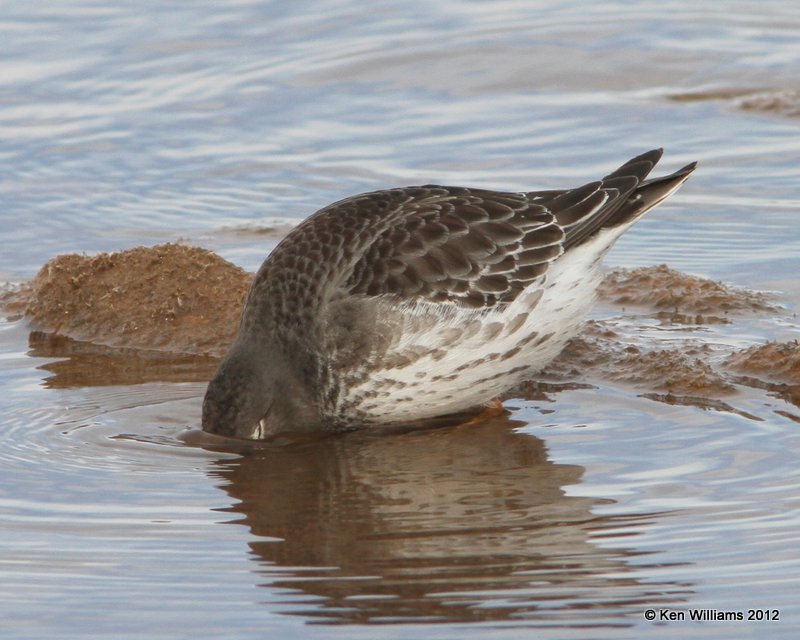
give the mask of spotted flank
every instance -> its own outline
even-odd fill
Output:
[[[479,406],[547,365],[576,332],[593,301],[603,256],[630,225],[676,190],[696,168],[694,162],[665,177],[646,178],[663,153],[655,149],[632,159],[604,178],[573,189],[513,193],[434,185],[393,189],[353,196],[325,207],[299,225],[275,249],[259,270],[246,302],[238,337],[209,385],[203,408],[203,429],[224,435],[261,439],[283,431],[330,430],[422,420]]]

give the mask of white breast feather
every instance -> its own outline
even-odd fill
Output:
[[[424,302],[410,302],[398,308],[396,303],[386,310],[386,317],[403,327],[384,360],[390,364],[392,356],[412,353],[418,356],[411,365],[380,369],[367,381],[350,389],[345,400],[361,397],[367,388],[378,388],[380,398],[362,401],[360,407],[375,422],[393,422],[441,415],[484,403],[548,364],[577,332],[594,299],[600,276],[600,259],[623,231],[624,227],[600,232],[595,238],[564,254],[551,265],[543,282],[533,283],[509,305],[495,310],[468,309],[448,304]],[[524,313],[524,321],[510,322]],[[536,340],[549,334],[549,338],[543,341]]]

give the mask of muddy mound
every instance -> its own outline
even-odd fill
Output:
[[[26,316],[34,328],[46,332],[30,343],[35,355],[70,358],[73,364],[55,366],[53,384],[102,384],[94,370],[110,370],[139,379],[164,379],[169,368],[193,380],[207,379],[214,367],[214,358],[221,356],[234,338],[252,275],[206,250],[174,243],[92,256],[64,255],[47,262],[30,284],[0,293],[5,312]],[[765,295],[679,272],[664,265],[630,270],[618,269],[605,276],[599,294],[607,303],[644,308],[645,312],[605,321],[590,321],[537,379],[543,382],[525,387],[525,395],[584,384],[613,382],[660,394],[671,402],[678,398],[718,398],[735,392],[734,384],[759,384],[758,379],[800,384],[800,346],[796,343],[770,343],[735,352],[698,340],[693,333],[669,334],[669,342],[660,343],[639,330],[655,318],[676,323],[730,323],[736,314],[779,310]],[[154,351],[175,355],[179,360],[165,359]],[[205,360],[185,359],[186,355],[213,357]],[[133,354],[130,350],[148,350],[144,355]],[[77,342],[54,339],[63,335]],[[707,326],[705,333],[718,331]]]
[[[673,93],[667,96],[670,100],[677,102],[699,102],[723,100],[731,100],[752,95],[754,94],[754,90],[750,88],[720,87],[715,87],[701,90]]]
[[[0,313],[9,318],[16,319],[23,316],[31,298],[31,288],[29,283],[19,285],[5,284],[0,285]]]
[[[737,106],[744,110],[778,115],[788,117],[800,117],[800,91],[788,90],[770,91],[758,93],[741,98],[738,102]]]
[[[681,102],[727,101],[737,108],[746,111],[789,117],[800,117],[800,91],[789,89],[776,90],[772,89],[732,88],[715,88],[707,90],[695,91],[671,94],[667,97],[673,101]]]
[[[165,244],[147,248],[139,247],[117,253],[104,253],[94,256],[72,254],[59,256],[46,263],[17,301],[24,300],[24,313],[34,326],[42,330],[104,345],[150,349],[182,353],[220,355],[235,337],[242,306],[252,278],[248,273],[207,250],[176,244]]]
[[[117,253],[103,253],[96,256],[62,255],[45,264],[32,282],[19,289],[6,292],[0,301],[6,312],[26,316],[36,328],[75,339],[110,346],[160,350],[181,353],[221,355],[234,338],[242,305],[253,276],[209,251],[179,244],[165,244],[148,248],[139,247]],[[657,317],[669,316],[669,321],[699,323],[728,322],[723,316],[734,311],[764,311],[774,309],[764,294],[738,289],[706,279],[681,273],[662,265],[628,270],[619,268],[606,276],[599,290],[600,298],[615,305],[644,307],[658,312]],[[585,333],[584,358],[608,359],[600,334],[589,325]],[[639,369],[644,356],[628,353],[625,357]]]
[[[662,391],[680,395],[717,397],[734,392],[733,386],[708,363],[709,351],[705,345],[686,345],[684,349],[668,348],[645,348],[629,343],[601,321],[589,321],[579,336],[570,341],[555,361],[545,369],[542,376],[560,379],[611,380],[644,389]]]
[[[725,365],[735,371],[748,375],[800,385],[800,343],[795,342],[771,342],[766,344],[753,346],[736,352],[728,357],[725,361]]]
[[[719,282],[679,272],[663,264],[659,266],[614,270],[605,277],[598,291],[600,298],[617,305],[647,307],[673,315],[676,321],[702,323],[726,321],[724,315],[734,311],[768,311],[776,309],[765,294],[732,287]]]
[[[714,397],[734,392],[734,388],[704,360],[696,355],[675,349],[657,349],[643,352],[634,346],[625,350],[626,354],[613,360],[615,370],[610,371],[612,379],[648,389],[661,390],[680,395],[694,395]]]

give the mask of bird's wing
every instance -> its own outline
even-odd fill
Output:
[[[564,232],[548,207],[531,202],[526,195],[430,185],[397,190],[401,201],[389,215],[393,222],[377,234],[354,265],[345,283],[347,292],[372,296],[385,295],[434,301],[450,301],[476,307],[489,307],[513,300],[525,287],[545,273],[550,262],[563,253]],[[380,194],[368,194],[360,204],[369,206],[374,198],[386,197]]]
[[[662,154],[657,150],[635,158],[601,180],[571,190],[512,193],[432,185],[376,192],[354,197],[326,208],[331,213],[375,221],[355,236],[366,239],[343,283],[346,292],[371,296],[392,295],[400,298],[445,301],[486,308],[513,301],[520,292],[544,276],[550,263],[566,250],[588,238],[608,222],[642,182]]]

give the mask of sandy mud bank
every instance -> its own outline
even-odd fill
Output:
[[[29,284],[1,296],[6,313],[25,316],[34,330],[31,346],[36,355],[45,355],[47,345],[60,345],[51,355],[64,355],[64,341],[44,340],[43,335],[65,337],[85,344],[72,344],[68,351],[75,358],[83,351],[97,355],[97,351],[86,344],[215,358],[222,355],[233,339],[252,275],[209,251],[180,244],[166,244],[92,256],[62,255],[47,262]],[[767,343],[740,350],[724,350],[698,339],[660,341],[640,337],[652,323],[715,326],[730,324],[743,315],[785,313],[768,295],[739,288],[673,270],[665,265],[630,270],[620,269],[608,273],[599,291],[600,300],[626,314],[623,321],[596,320],[587,322],[581,334],[569,343],[559,358],[543,372],[542,378],[562,385],[603,380],[631,386],[643,391],[713,398],[731,395],[743,376],[800,385],[800,347],[795,343]],[[203,376],[211,369],[204,360]]]

